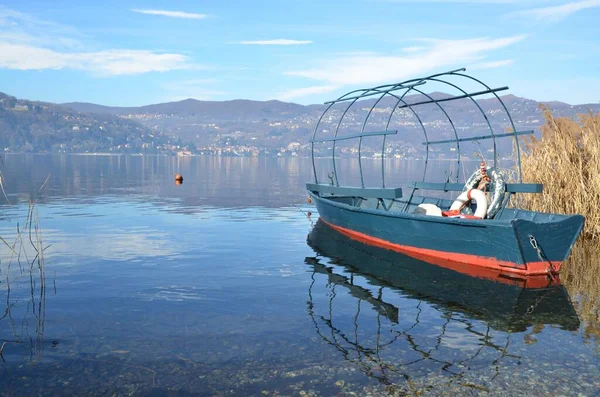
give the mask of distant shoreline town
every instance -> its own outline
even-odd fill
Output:
[[[260,101],[238,100],[218,102],[210,101],[187,100],[133,108],[104,106],[85,103],[56,104],[26,100],[0,93],[0,150],[6,153],[47,153],[161,155],[186,156],[207,155],[229,157],[311,157],[313,128],[326,106],[322,105],[302,105],[277,101]],[[446,105],[445,111],[452,114],[453,123],[449,123],[439,111],[433,108],[423,111],[418,122],[407,109],[395,109],[393,103],[382,100],[370,115],[368,125],[361,124],[374,102],[370,100],[361,101],[347,112],[342,108],[332,108],[321,123],[320,136],[330,136],[369,129],[382,130],[390,120],[399,133],[387,138],[384,153],[381,138],[363,139],[360,158],[423,159],[425,154],[421,123],[439,136],[453,138],[455,134],[466,136],[483,132],[491,126],[497,132],[507,132],[509,124],[504,111],[498,107],[495,100],[483,99],[478,102],[489,120],[484,120],[472,103],[458,103],[455,108]],[[539,102],[508,95],[502,98],[513,116],[517,130],[538,130],[543,121]],[[578,114],[600,111],[600,104],[572,105],[559,102],[544,103],[561,116],[575,118]],[[335,149],[335,157],[358,158],[358,147],[339,142]],[[456,148],[451,145],[438,145],[429,149],[438,158],[456,159]],[[334,149],[331,142],[314,143],[315,157],[330,157]],[[502,141],[497,151],[507,153],[512,151],[511,139]],[[337,120],[344,111],[343,124],[329,126],[328,119]],[[490,149],[478,144],[475,150],[484,153]],[[432,93],[440,98],[449,95],[444,93]]]

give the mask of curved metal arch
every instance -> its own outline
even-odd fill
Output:
[[[352,91],[344,95],[335,101],[331,101],[329,106],[318,121],[317,128],[325,113],[336,103],[340,103],[339,101],[348,95],[356,92],[363,91],[362,95],[351,98],[352,102],[348,105],[340,117],[334,134],[334,138],[337,138],[341,124],[349,109],[360,99],[365,97],[382,93],[381,96],[370,109],[361,128],[361,133],[363,132],[370,115],[381,99],[387,95],[393,96],[397,98],[398,97],[390,92],[392,91],[402,89],[409,89],[402,95],[402,99],[413,87],[408,87],[402,86],[403,82],[398,84],[392,84],[384,85],[368,89],[360,89]],[[339,181],[336,169],[335,154],[336,142],[334,139],[332,146],[332,157],[333,171],[336,185],[339,186]],[[359,141],[359,167],[361,179],[361,186],[364,187],[364,180],[362,170],[361,154],[362,136]],[[383,136],[383,151],[384,153],[386,136]],[[381,91],[382,87],[393,87],[389,89]],[[425,129],[419,117],[417,117],[425,132]],[[315,129],[315,134],[313,134],[313,139],[314,141],[317,129]],[[385,188],[385,182],[382,178],[383,185]],[[314,164],[314,152],[313,154],[313,166]],[[404,101],[402,102],[408,106],[408,104]],[[316,179],[316,169],[315,172],[315,181]],[[389,120],[386,129],[389,125]],[[312,145],[314,149],[314,142]],[[395,111],[396,105],[393,112]]]
[[[428,166],[429,152],[429,141],[427,133],[427,130],[424,125],[420,117],[416,111],[407,102],[403,100],[404,96],[410,91],[408,91],[398,100],[404,103],[404,105],[410,109],[419,122],[423,131],[424,136],[426,144],[425,164],[423,168],[423,174],[422,181],[425,182],[427,173]],[[405,212],[408,208],[416,189],[412,189],[410,197],[405,206],[404,210]],[[394,113],[397,108],[397,103],[390,116],[386,130],[389,126],[389,124]]]
[[[344,98],[351,94],[362,91],[363,95],[358,96],[360,98],[364,96],[364,94],[365,94],[377,88],[382,87],[386,87],[390,85],[382,85],[382,86],[371,88],[358,89],[351,91],[332,101],[328,102],[329,103],[333,103],[347,100],[351,99],[355,99],[353,98]]]
[[[504,109],[508,117],[511,124],[513,130],[515,143],[517,154],[517,163],[519,175],[519,183],[522,183],[522,176],[521,161],[520,150],[517,131],[512,117],[505,104],[502,100],[495,92],[491,92],[496,98],[500,103]],[[492,90],[489,86],[478,79],[466,74],[455,72],[450,73],[450,74],[467,78],[476,82],[480,84],[487,89]]]
[[[368,96],[377,95],[378,93],[389,92],[400,89],[407,88],[411,88],[405,85],[408,83],[417,82],[421,84],[425,84],[425,80],[432,78],[456,73],[466,71],[465,67],[451,71],[434,74],[427,77],[421,78],[416,78],[393,84],[388,84],[365,89],[359,89],[351,91],[343,95],[337,99],[333,101],[325,103],[339,102],[356,98],[352,97],[346,97],[357,92],[364,91],[361,95],[357,96],[358,99],[364,98]],[[392,87],[386,90],[380,90],[387,87]]]
[[[431,100],[444,114],[450,123],[456,138],[458,171],[460,168],[460,145],[457,131],[452,120],[444,108],[429,95],[418,89],[413,86],[407,87],[401,83],[388,90],[383,91],[381,95],[370,109],[364,121],[360,132],[363,133],[368,119],[379,102],[387,95],[389,95],[399,99],[391,113],[385,129],[387,130],[392,117],[395,112],[400,101],[413,112],[420,124],[423,130],[426,143],[426,154],[425,165],[423,175],[423,181],[425,180],[427,170],[429,154],[429,141],[427,135],[426,129],[417,113],[410,104],[402,99],[411,91],[415,91]],[[360,136],[358,155],[360,175],[361,177],[361,186],[364,187],[364,180],[362,170],[361,150],[362,140]],[[386,135],[383,139],[382,156],[382,184],[385,188],[384,167],[384,158]],[[391,92],[396,88],[399,89],[405,88],[406,90],[400,98]],[[419,83],[431,80],[435,80],[435,77],[426,77],[428,78],[416,79],[411,80]],[[449,74],[448,72],[432,76],[437,76]],[[457,172],[456,180],[458,183],[459,172]],[[469,96],[465,91],[461,90],[465,95]],[[453,85],[442,80],[438,81]],[[354,104],[358,98],[351,103]],[[376,90],[375,87],[372,91]]]
[[[444,108],[429,95],[417,89],[413,89],[413,90],[420,93],[434,102],[447,118],[450,123],[455,135],[456,140],[457,154],[457,167],[456,182],[458,182],[460,171],[460,143],[457,131],[452,120]],[[427,145],[427,152],[429,152],[429,145]]]
[[[382,88],[391,87],[398,87],[403,83],[398,83],[396,84],[388,84],[370,88],[353,90],[332,101],[325,103],[337,103],[350,100],[356,100],[366,98],[366,97],[375,95],[389,91],[390,90],[381,90]],[[352,97],[348,97],[348,95],[363,91],[362,94]],[[396,89],[403,88],[401,87]],[[389,89],[393,90],[394,88]]]
[[[334,104],[347,101],[352,101],[346,108],[339,119],[334,134],[334,139],[327,139],[323,141],[333,141],[332,156],[335,178],[335,182],[339,187],[339,181],[336,171],[335,151],[337,138],[343,121],[349,110],[359,100],[370,96],[379,95],[379,97],[370,108],[362,124],[360,134],[340,139],[350,139],[359,138],[359,144],[358,151],[361,176],[361,186],[364,187],[364,177],[362,173],[362,161],[361,157],[362,141],[365,136],[383,135],[382,152],[382,183],[385,188],[385,153],[387,134],[392,119],[397,109],[408,107],[419,123],[425,138],[426,151],[423,181],[425,181],[426,177],[430,147],[434,142],[428,139],[427,129],[424,125],[418,113],[415,109],[421,105],[433,103],[438,107],[449,121],[454,133],[454,140],[442,141],[435,141],[435,143],[456,142],[458,171],[456,177],[457,182],[459,178],[461,154],[460,149],[460,142],[469,140],[488,139],[493,139],[494,166],[497,162],[497,138],[514,135],[515,142],[517,146],[517,159],[520,182],[522,178],[520,148],[518,142],[518,135],[533,132],[529,131],[517,132],[512,117],[505,104],[496,93],[509,87],[491,88],[480,80],[463,73],[467,70],[463,68],[447,72],[439,73],[425,77],[410,79],[400,83],[381,85],[376,87],[359,89],[351,91],[330,102],[324,103],[329,105],[318,120],[314,132],[311,146],[313,170],[316,184],[318,183],[314,155],[314,143],[325,114],[329,112]],[[483,115],[491,135],[460,139],[457,130],[452,119],[440,102],[469,98]],[[473,97],[492,93],[508,116],[513,129],[512,134],[496,134],[485,112]],[[398,99],[386,123],[384,132],[365,133],[366,125],[374,110],[381,101],[387,95]],[[436,99],[415,87],[426,84],[428,82],[437,82],[454,88],[463,94],[440,99]],[[468,93],[458,85],[446,80],[445,76],[459,77],[473,81],[484,87],[482,91]],[[412,91],[424,96],[427,100],[409,104],[403,98]],[[399,96],[393,92],[399,90],[406,90]]]
[[[404,86],[405,82],[402,83],[388,84],[374,87],[365,89],[359,89],[355,90],[343,95],[337,99],[326,103],[339,102],[345,101],[353,99],[361,99],[382,93],[410,87]],[[348,97],[348,95],[352,94],[363,91],[363,93],[354,97]],[[381,90],[384,88],[389,88],[385,90]]]
[[[344,111],[340,118],[338,123],[334,134],[334,138],[337,138],[339,130],[344,118],[346,115],[349,109],[357,102],[358,98],[352,101]],[[338,177],[336,170],[335,153],[336,143],[337,143],[334,139],[332,146],[332,155],[333,169],[335,181],[336,185],[339,186],[339,182]],[[361,180],[362,178],[362,169],[361,171]]]
[[[385,95],[389,95],[397,99],[397,101],[392,110],[388,119],[386,123],[385,130],[388,131],[391,120],[400,102],[407,106],[416,118],[420,125],[424,135],[425,141],[428,143],[427,131],[420,117],[416,111],[405,101],[403,99],[411,90],[409,89],[400,96],[390,92],[385,92],[380,99],[381,100]],[[387,135],[383,135],[382,152],[382,187],[385,188],[385,154],[384,156]],[[424,171],[423,178],[424,182],[426,174],[428,159],[428,149],[426,155]],[[363,125],[363,131],[369,116],[371,114],[377,103],[371,108],[371,109]]]
[[[311,157],[313,168],[313,172],[315,180],[315,183],[318,183],[314,158],[314,142],[321,122],[326,113],[332,108],[334,104],[339,103],[344,100],[343,98],[351,94],[362,91],[363,95],[380,87],[374,87],[375,88],[359,89],[348,92],[337,99],[328,103],[329,105],[319,118],[315,127],[311,141]],[[334,134],[335,139],[337,136],[343,119],[348,111],[357,100],[363,97],[362,95],[354,99],[345,110],[340,118]],[[336,185],[339,186],[339,179],[336,171],[335,152],[336,141],[333,141],[332,150],[332,157],[333,171]],[[391,85],[382,85],[381,87],[386,87]]]
[[[426,143],[426,148],[427,148],[426,152],[425,165],[423,173],[423,177],[422,180],[425,181],[428,163],[429,151],[429,142],[428,138],[427,131],[419,115],[407,102],[403,100],[404,95],[398,99],[400,103],[400,101],[403,103],[409,108],[417,119],[423,131],[424,136]],[[397,107],[397,104],[394,109],[391,113],[390,117],[388,120],[388,124],[386,125],[386,129],[389,128],[389,124]],[[385,140],[385,135],[384,138]]]
[[[495,168],[497,161],[496,138],[493,129],[489,120],[487,116],[477,101],[473,97],[469,96],[467,92],[458,86],[454,84],[444,80],[436,78],[427,78],[431,81],[436,81],[442,83],[444,83],[453,87],[461,92],[466,95],[468,95],[468,97],[476,106],[482,114],[487,124],[491,134],[493,142],[494,155],[493,162]]]
[[[407,87],[400,84],[395,84],[390,90],[379,91],[377,86],[370,91],[382,94],[371,107],[368,112],[361,128],[361,134],[363,133],[369,118],[373,111],[384,97],[388,95],[398,99],[387,121],[385,129],[387,132],[392,117],[400,101],[404,103],[416,116],[423,130],[426,141],[427,141],[427,135],[426,130],[419,116],[409,104],[401,99],[415,87],[413,86]],[[361,150],[363,137],[359,137],[359,142],[358,151],[359,169],[361,180],[361,186],[364,187],[364,179],[362,171],[362,167]],[[384,157],[386,141],[386,135],[383,136],[382,151],[382,187],[385,187],[385,182]],[[391,92],[397,89],[406,89],[406,91],[399,97]],[[347,111],[359,98],[354,98],[350,106],[345,110]],[[428,155],[428,151],[426,154],[426,165],[424,171],[424,180],[426,171]],[[392,86],[391,84],[386,87]],[[344,112],[343,118],[346,112]]]
[[[380,100],[387,94],[394,96],[391,92],[397,89],[409,88],[402,96],[403,97],[409,92],[413,90],[420,93],[428,98],[439,107],[448,119],[455,133],[458,156],[458,170],[456,180],[458,181],[460,170],[460,157],[461,155],[458,135],[456,129],[452,120],[440,104],[430,96],[417,89],[412,86],[406,86],[406,84],[416,82],[422,84],[428,81],[436,81],[450,86],[462,92],[465,98],[469,98],[476,106],[483,116],[489,129],[493,141],[494,155],[494,166],[496,166],[497,160],[497,147],[495,134],[488,117],[473,96],[455,84],[438,78],[442,76],[457,76],[466,77],[481,83],[487,90],[492,90],[490,87],[470,76],[459,73],[467,70],[464,68],[455,70],[431,75],[427,77],[411,79],[398,84],[376,87],[363,93],[364,96],[372,95],[372,92],[377,93],[382,92],[384,93],[373,106],[366,118],[361,131],[363,131],[369,116]],[[428,162],[429,152],[429,142],[425,132],[426,144],[426,162],[424,172],[423,180],[425,180]],[[502,101],[495,92],[492,92],[501,103],[508,115],[513,127],[513,131],[516,131],[514,124],[506,107]],[[414,109],[406,102],[402,101],[415,115],[420,120]],[[378,89],[383,87],[392,87],[384,91]],[[397,103],[390,117],[390,121],[396,109]],[[519,169],[520,167],[520,156],[518,152],[519,158]],[[386,137],[384,135],[384,145]],[[359,156],[359,166],[361,161]],[[382,151],[386,150],[383,146]],[[389,126],[388,123],[386,130]]]
[[[393,95],[388,92],[384,92],[375,102],[366,115],[363,124],[361,128],[361,134],[364,133],[365,128],[370,116],[381,100],[387,95]],[[362,141],[362,137],[360,137],[359,140],[358,153],[359,167],[361,182],[362,187],[364,187],[364,182],[362,170],[361,151]],[[383,153],[385,153],[385,134],[383,138],[382,158],[383,160]],[[383,187],[385,187],[385,180],[383,175],[382,175],[382,183]],[[387,130],[387,124],[385,130]],[[383,174],[383,169],[382,167],[382,173]],[[381,166],[383,167],[383,162]]]
[[[318,185],[318,180],[316,171],[314,155],[314,147],[316,135],[320,124],[323,118],[328,111],[333,107],[334,103],[331,103],[327,108],[321,115],[316,124],[311,141],[311,157],[313,168],[313,172],[315,181]]]
[[[318,120],[312,135],[311,144],[311,159],[313,167],[313,172],[315,183],[318,183],[318,179],[316,171],[315,161],[314,156],[314,142],[320,125],[323,118],[328,111],[332,108],[334,104],[338,103],[343,100],[343,98],[351,94],[358,92],[363,91],[363,94],[367,92],[371,91],[377,88],[376,86],[375,88],[359,89],[349,92],[343,95],[337,99],[333,101],[329,102],[328,107],[322,113]],[[361,96],[359,96],[348,106],[342,115],[338,123],[335,133],[334,138],[337,137],[338,131],[344,116],[350,108]],[[335,158],[333,157],[333,164],[334,174],[336,185],[340,186],[339,185],[339,181],[337,175],[335,162]],[[335,146],[336,142],[334,140],[333,145],[333,155],[335,154]],[[386,87],[390,85],[384,85],[380,87]]]

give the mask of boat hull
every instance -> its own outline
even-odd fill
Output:
[[[498,220],[480,220],[436,217],[424,215],[380,210],[364,209],[321,197],[313,192],[309,192],[314,200],[321,218],[329,226],[346,235],[361,242],[399,252],[421,260],[475,276],[481,276],[488,273],[500,273],[509,276],[526,276],[558,273],[563,262],[567,257],[583,225],[583,217],[576,215],[552,222],[536,222],[524,219]]]
[[[461,311],[472,317],[482,320],[497,329],[520,332],[535,324],[550,324],[559,326],[563,329],[576,330],[579,326],[579,320],[565,289],[556,279],[550,280],[545,276],[530,276],[523,280],[499,278],[491,280],[474,278],[457,272],[431,265],[399,253],[376,247],[369,246],[336,232],[319,220],[314,226],[307,238],[307,244],[319,255],[306,258],[305,262],[316,272],[328,276],[328,284],[340,285],[348,289],[352,296],[370,303],[378,312],[397,324],[399,309],[381,300],[379,296],[370,294],[360,283],[353,283],[353,276],[359,275],[367,280],[369,287],[387,287],[401,291],[403,296],[412,296],[439,306],[441,311]]]

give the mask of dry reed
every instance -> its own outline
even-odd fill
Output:
[[[548,108],[542,107],[546,122],[542,129],[541,139],[531,138],[525,142],[525,150],[522,157],[523,180],[527,182],[544,183],[544,192],[540,194],[519,196],[518,206],[532,210],[547,212],[584,215],[586,219],[585,227],[568,261],[564,264],[561,276],[570,295],[573,299],[577,311],[584,323],[584,337],[596,341],[596,345],[600,350],[600,260],[600,212],[598,208],[600,201],[600,113],[580,115],[578,120],[562,117],[554,117]]]
[[[39,224],[39,215],[35,208],[35,204],[30,202],[25,223],[21,226],[17,223],[17,229],[11,243],[0,236],[0,242],[9,250],[6,254],[2,252],[0,263],[0,298],[7,303],[3,313],[0,317],[0,321],[7,321],[12,332],[12,336],[5,339],[6,335],[0,335],[0,359],[5,363],[4,351],[7,345],[16,345],[29,344],[28,350],[31,362],[39,362],[42,357],[44,343],[46,282],[44,252],[47,247],[43,246],[42,234]],[[18,287],[13,293],[13,284],[19,286],[19,282],[21,287],[28,284],[28,294]],[[31,327],[28,318],[30,314],[34,316],[35,327]],[[29,279],[23,283],[22,278]],[[30,333],[33,328],[36,334]]]
[[[522,156],[523,180],[530,183],[544,183],[544,193],[540,195],[520,195],[519,206],[538,211],[569,214],[582,214],[587,218],[583,233],[584,238],[600,239],[600,217],[598,209],[600,197],[600,114],[580,115],[579,122],[565,117],[555,118],[547,107],[542,107],[546,121],[542,129],[542,135],[540,141],[533,137],[526,141],[526,149]]]

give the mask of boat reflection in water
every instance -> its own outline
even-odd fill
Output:
[[[318,255],[304,259],[312,270],[312,282],[309,288],[308,311],[319,336],[343,355],[344,359],[353,363],[365,374],[393,387],[403,384],[401,391],[426,391],[444,384],[473,390],[488,390],[489,383],[507,368],[521,363],[529,345],[536,343],[536,335],[548,326],[569,330],[578,330],[579,320],[564,288],[558,280],[535,281],[500,278],[496,280],[477,278],[380,248],[363,244],[337,232],[319,220],[306,240]]]

